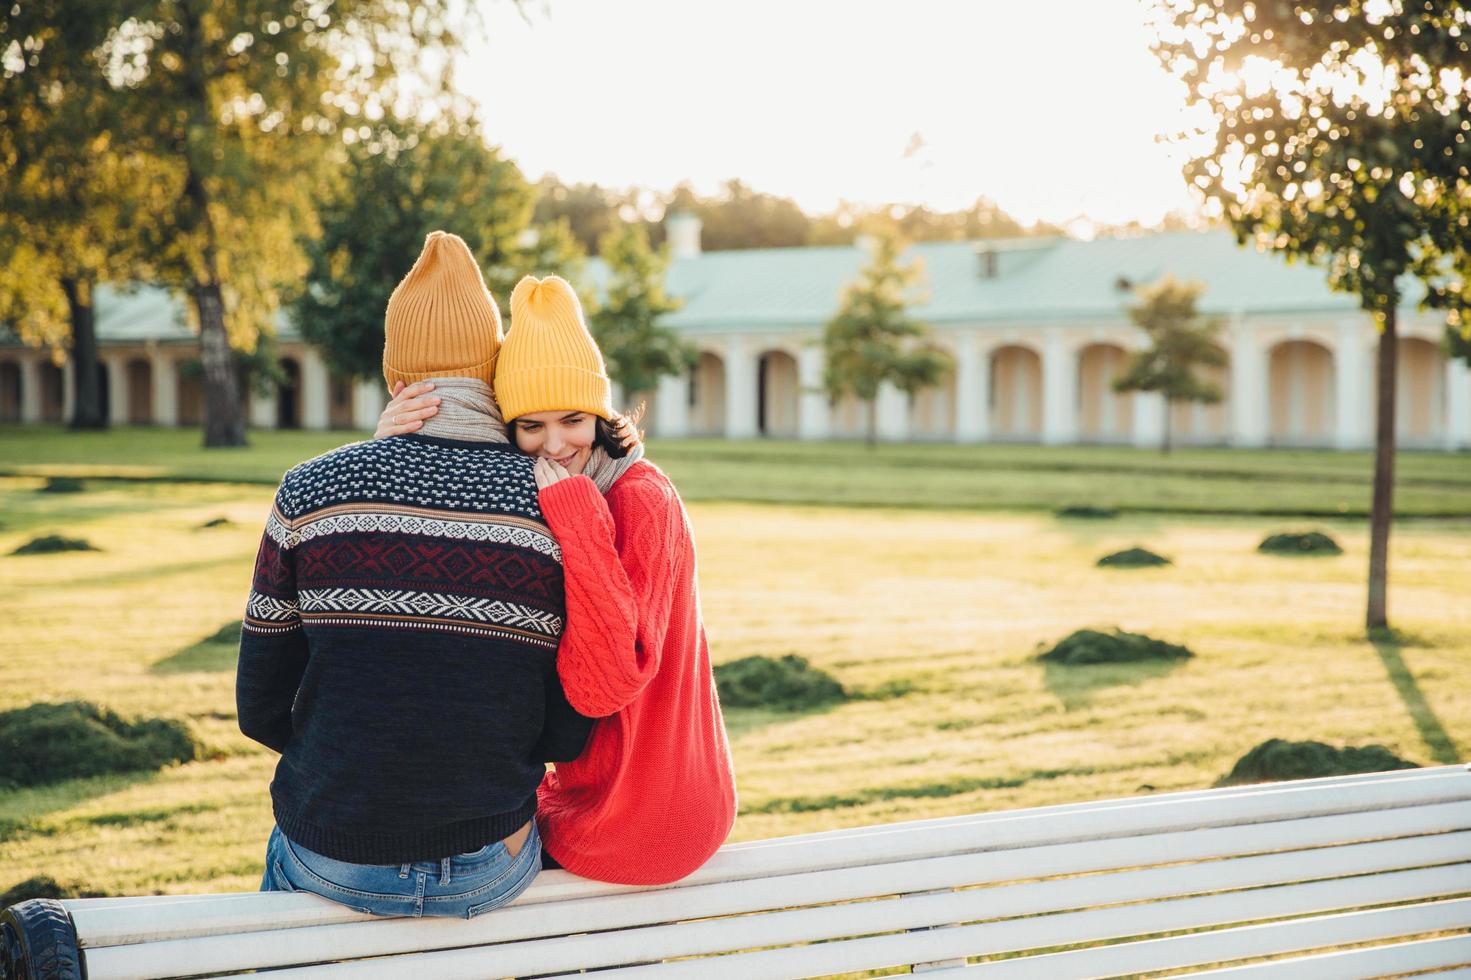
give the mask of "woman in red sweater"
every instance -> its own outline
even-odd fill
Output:
[[[585,326],[576,294],[563,279],[525,277],[511,296],[512,326],[496,367],[495,394],[518,447],[534,457],[540,508],[562,547],[568,616],[558,655],[558,669],[569,701],[580,713],[598,719],[582,756],[549,772],[540,789],[537,820],[545,851],[556,864],[584,877],[625,884],[662,884],[684,877],[702,865],[723,843],[735,821],[736,801],[733,769],[700,614],[694,545],[687,513],[669,477],[642,456],[642,445],[622,446],[603,359]],[[384,412],[378,436],[410,431],[435,408],[418,384],[397,395]]]

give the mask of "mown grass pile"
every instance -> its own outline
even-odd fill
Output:
[[[1226,786],[1239,784],[1315,778],[1416,768],[1418,764],[1402,758],[1383,745],[1349,746],[1334,746],[1315,740],[1295,741],[1273,738],[1256,746],[1240,759],[1228,774],[1218,781],[1217,785]]]

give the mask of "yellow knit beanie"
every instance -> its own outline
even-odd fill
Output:
[[[527,275],[515,287],[510,298],[511,326],[504,343],[494,379],[495,395],[507,423],[527,413],[562,410],[588,412],[607,419],[613,415],[610,383],[601,354],[586,325],[579,300],[570,283],[554,275],[540,280]]]
[[[435,377],[469,377],[491,383],[503,336],[499,311],[486,286],[480,269],[466,243],[458,236],[437,229],[428,235],[421,255],[390,297],[385,315],[384,376],[390,390],[398,380],[407,384]]]

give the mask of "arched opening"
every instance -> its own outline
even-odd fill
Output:
[[[125,369],[128,396],[127,403],[127,423],[134,425],[145,425],[153,423],[153,388],[152,367],[148,359],[136,358],[127,362]]]
[[[284,379],[278,385],[276,396],[276,429],[298,429],[301,425],[301,371],[299,362],[293,358],[282,358],[279,363]]]
[[[912,401],[910,430],[913,438],[930,441],[948,440],[954,437],[956,430],[956,372],[950,370],[939,384],[917,391]]]
[[[49,360],[44,360],[39,368],[41,403],[41,420],[47,422],[59,423],[65,419],[65,394],[63,373],[62,369]]]
[[[353,400],[354,388],[352,379],[334,373],[329,375],[328,385],[329,389],[329,428],[335,430],[344,430],[353,428]]]
[[[1126,371],[1129,355],[1121,346],[1099,343],[1085,346],[1079,354],[1079,441],[1101,443],[1120,443],[1130,441],[1133,431],[1134,393],[1113,391],[1112,383]]]
[[[1042,377],[1041,358],[1034,350],[1016,345],[1007,345],[996,350],[990,359],[991,382],[989,386],[991,431],[999,440],[1032,440],[1040,437],[1042,421]]]
[[[1326,445],[1332,441],[1335,426],[1335,368],[1333,355],[1327,348],[1313,341],[1294,340],[1281,343],[1272,348],[1269,355],[1269,381],[1270,403],[1269,438],[1273,445],[1304,446]]]
[[[795,438],[798,430],[798,409],[800,392],[797,363],[794,357],[782,351],[769,351],[760,355],[758,366],[758,431],[761,435],[776,438]]]
[[[0,362],[0,422],[14,423],[20,421],[23,400],[22,391],[23,380],[20,365],[13,361]]]
[[[725,391],[726,377],[725,364],[719,356],[709,352],[701,352],[697,363],[691,371],[689,384],[690,434],[699,437],[721,436],[725,432]]]
[[[1397,354],[1396,405],[1396,442],[1406,446],[1437,446],[1443,436],[1445,419],[1444,357],[1440,348],[1432,342],[1418,338],[1401,338]]]
[[[1176,402],[1171,408],[1171,438],[1177,444],[1212,445],[1226,443],[1229,439],[1229,417],[1230,367],[1198,366],[1193,372],[1199,380],[1216,385],[1221,394],[1221,401],[1212,404],[1186,401]]]

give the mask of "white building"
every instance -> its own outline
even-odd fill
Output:
[[[1226,396],[1219,405],[1176,405],[1171,431],[1179,444],[1367,448],[1373,440],[1376,327],[1351,297],[1329,292],[1322,270],[1238,247],[1226,231],[1093,241],[1031,240],[919,244],[908,253],[923,262],[929,298],[913,311],[955,356],[957,370],[940,386],[909,400],[892,388],[879,396],[880,438],[956,442],[1013,441],[1158,445],[1165,424],[1159,396],[1113,393],[1110,382],[1144,338],[1123,313],[1129,287],[1169,274],[1206,283],[1201,309],[1226,321],[1221,338],[1231,363],[1214,374]],[[699,364],[687,376],[664,379],[649,405],[648,427],[655,436],[820,439],[861,437],[864,416],[858,404],[831,405],[820,392],[822,327],[868,257],[858,246],[700,252],[698,220],[684,214],[669,221],[673,253],[667,288],[685,304],[666,320],[699,350]],[[198,381],[184,366],[198,355],[175,302],[156,289],[123,296],[100,289],[97,304],[100,355],[107,370],[111,419],[138,424],[195,425],[202,409]],[[1442,353],[1443,317],[1415,311],[1412,297],[1400,317],[1398,429],[1402,446],[1471,449],[1471,367]],[[279,347],[293,384],[269,397],[251,399],[250,422],[263,427],[371,428],[383,403],[379,385],[332,378],[319,356],[283,323]],[[0,419],[62,421],[69,403],[69,370],[54,367],[43,353],[0,341]],[[604,271],[591,263],[595,282]]]

